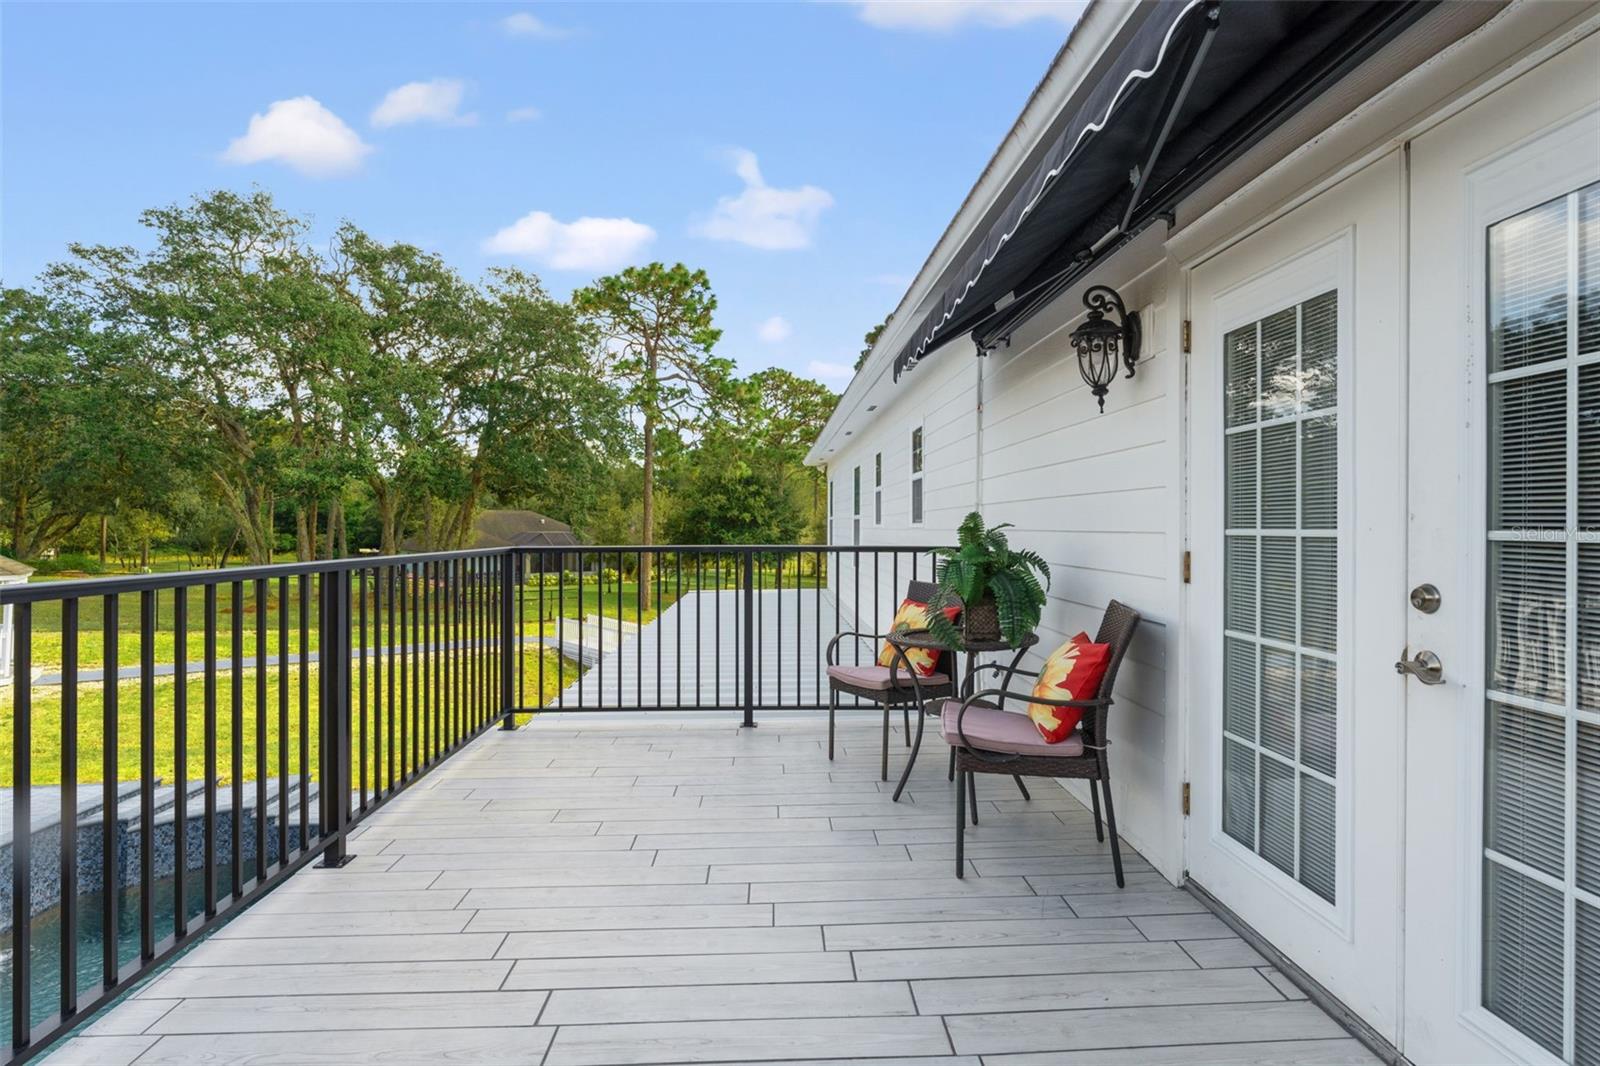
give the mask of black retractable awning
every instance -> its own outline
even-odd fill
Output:
[[[1169,213],[1180,199],[1421,16],[1432,0],[1165,0],[1153,8],[1114,61],[1076,107],[1037,166],[943,290],[894,361],[895,378],[947,339],[972,332],[980,351],[992,346],[1059,292],[1151,222]]]

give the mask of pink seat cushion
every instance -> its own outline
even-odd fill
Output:
[[[974,704],[961,719],[960,729],[965,735],[967,746],[988,751],[1047,757],[1077,757],[1083,755],[1084,747],[1081,733],[1077,731],[1058,743],[1046,743],[1026,713],[1014,713],[988,704]],[[960,700],[948,699],[941,702],[941,735],[950,746],[962,746],[961,734],[957,729],[957,719],[962,705]]]
[[[891,667],[874,665],[848,666],[827,666],[827,673],[830,678],[858,688],[886,690],[891,688]],[[949,682],[947,675],[937,672],[918,678],[918,683],[925,687],[947,686]],[[911,688],[912,682],[909,673],[903,666],[897,672],[898,688]]]

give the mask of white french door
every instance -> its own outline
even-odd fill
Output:
[[[1188,760],[1193,802],[1186,843],[1190,876],[1392,1040],[1399,1016],[1401,685],[1392,665],[1405,633],[1397,592],[1404,578],[1403,364],[1400,353],[1403,166],[1395,152],[1193,269],[1189,282],[1194,347],[1190,379],[1190,532],[1194,578],[1188,611],[1192,694]]]
[[[1589,37],[1412,142],[1408,585],[1436,588],[1408,611],[1408,652],[1437,656],[1443,675],[1434,685],[1408,680],[1405,1052],[1415,1063],[1600,1062],[1600,79],[1600,45]]]

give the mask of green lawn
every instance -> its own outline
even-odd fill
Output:
[[[32,691],[32,783],[53,785],[61,780],[60,754],[63,749],[62,687],[38,685]],[[286,678],[289,695],[288,773],[299,775],[300,667],[291,664],[284,673],[277,668],[267,670],[264,732],[269,777],[279,775],[279,691]],[[96,682],[78,686],[78,722],[76,746],[79,783],[104,781],[104,687]],[[116,775],[119,780],[136,780],[140,774],[140,686],[137,680],[118,684],[116,702]],[[154,687],[155,729],[154,761],[157,776],[166,782],[174,781],[177,682],[171,677],[157,679]],[[191,781],[205,775],[205,690],[203,677],[191,672],[186,685],[186,751]],[[231,781],[231,761],[234,736],[232,708],[233,678],[229,671],[221,671],[216,685],[217,775],[222,782]],[[244,670],[240,686],[242,706],[240,740],[244,769],[243,780],[256,780],[257,696],[255,670]],[[380,662],[375,654],[368,659],[368,703],[357,711],[351,730],[358,741],[363,722],[368,730],[369,782],[378,771],[370,735],[381,727],[385,750],[388,736],[387,696],[381,706],[376,704],[371,674]],[[555,698],[560,657],[548,649],[526,648],[522,657],[527,699],[534,700],[538,686],[539,658],[544,656],[545,689],[541,703]],[[305,671],[307,685],[308,763],[313,778],[318,774],[318,678],[315,664]],[[15,741],[14,692],[9,685],[0,694],[0,750],[11,753]],[[0,788],[14,785],[12,762],[8,757],[0,768]],[[561,669],[569,683],[582,673],[577,665],[568,660]],[[359,669],[352,664],[353,685],[359,694]],[[400,716],[397,703],[395,727],[398,735]],[[381,760],[387,765],[390,756],[384,749]],[[441,705],[428,702],[429,711]]]

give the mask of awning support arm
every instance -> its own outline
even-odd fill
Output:
[[[1117,229],[1117,233],[1125,231],[1139,203],[1143,191],[1175,124],[1176,119],[1192,87],[1220,24],[1220,3],[1208,3],[1203,15],[1206,21],[1203,33],[1190,44],[1182,77],[1174,81],[1163,104],[1158,131],[1151,144],[1144,164],[1132,173],[1133,188]]]

